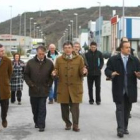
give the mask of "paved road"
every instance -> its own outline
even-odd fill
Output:
[[[81,131],[79,132],[68,131],[64,130],[65,125],[61,118],[60,105],[56,103],[52,105],[47,104],[47,110],[46,127],[45,132],[39,132],[37,131],[39,130],[34,128],[34,122],[33,124],[31,109],[29,101],[28,92],[28,88],[26,84],[25,84],[23,93],[22,104],[21,106],[17,105],[17,103],[13,104],[10,104],[10,106],[8,116],[8,128],[4,129],[0,124],[0,140],[56,140],[117,140],[118,138],[116,135],[116,129],[115,110],[115,106],[113,102],[112,103],[111,87],[111,83],[110,81],[106,81],[105,78],[104,74],[102,74],[102,87],[101,91],[102,97],[102,104],[99,106],[95,105],[97,104],[91,105],[88,104],[88,99],[87,90],[86,77],[84,80],[84,97],[83,102],[80,106],[80,112],[81,110],[80,119],[80,125]],[[124,139],[129,140],[139,140],[140,136],[140,95],[139,95],[138,99],[138,103],[137,103],[133,105],[132,114],[132,118],[130,119],[129,128],[130,134],[124,137]],[[140,83],[139,81],[139,85],[138,92],[140,93]]]

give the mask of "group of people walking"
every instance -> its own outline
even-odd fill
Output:
[[[15,94],[17,96],[17,100],[19,105],[21,105],[21,99],[23,87],[23,81],[25,81],[29,87],[29,92],[31,108],[32,108],[33,118],[35,124],[35,128],[39,128],[39,131],[42,132],[45,130],[46,108],[46,100],[49,96],[49,104],[53,104],[54,101],[60,102],[62,118],[65,123],[65,130],[72,130],[76,132],[80,132],[79,123],[79,105],[82,101],[83,95],[83,77],[87,75],[87,80],[89,100],[89,104],[93,105],[95,101],[97,105],[101,105],[101,69],[103,68],[104,62],[102,53],[98,50],[96,42],[91,42],[89,48],[88,52],[84,54],[80,53],[81,48],[78,42],[73,43],[69,42],[65,42],[63,45],[63,54],[58,53],[54,44],[50,44],[48,52],[46,56],[46,48],[40,45],[37,49],[37,53],[35,57],[27,62],[26,67],[24,62],[20,60],[20,54],[14,54],[14,59],[11,63],[11,60],[4,56],[4,47],[0,44],[0,98],[2,122],[3,127],[7,127],[7,122],[6,118],[8,109],[10,94],[11,90],[11,103],[14,103],[16,100]],[[118,137],[122,137],[126,134],[129,134],[128,128],[128,124],[130,112],[132,105],[132,103],[137,101],[137,78],[140,79],[140,63],[138,59],[131,54],[131,49],[130,42],[127,40],[121,42],[119,49],[120,53],[116,55],[111,57],[108,61],[105,70],[105,74],[108,78],[112,80],[112,88],[113,100],[116,105],[117,135]],[[93,94],[93,85],[95,81],[95,100]],[[72,117],[72,122],[69,116],[71,111]]]

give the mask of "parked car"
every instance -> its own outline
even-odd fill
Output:
[[[29,49],[26,51],[26,55],[28,58],[31,52],[31,49]]]
[[[12,47],[11,49],[11,53],[13,56],[16,52],[17,54],[17,47]]]
[[[30,59],[32,59],[36,54],[37,53],[36,48],[34,48],[30,51],[29,58]]]

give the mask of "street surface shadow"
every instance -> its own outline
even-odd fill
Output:
[[[13,126],[8,128],[8,131],[3,132],[4,136],[11,138],[15,140],[21,140],[25,138],[30,135],[31,135],[30,128],[31,128],[31,124],[27,124],[27,125]]]

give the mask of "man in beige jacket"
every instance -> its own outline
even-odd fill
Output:
[[[63,51],[64,51],[63,55],[57,58],[55,66],[55,70],[52,73],[53,76],[57,76],[59,79],[58,87],[57,92],[57,102],[62,104],[61,105],[62,119],[63,119],[66,125],[65,131],[66,130],[70,130],[72,125],[72,123],[69,118],[69,113],[71,110],[72,115],[73,127],[73,131],[79,132],[78,131],[80,130],[78,126],[79,122],[79,103],[83,102],[82,101],[83,93],[83,76],[87,74],[87,69],[85,68],[83,58],[79,55],[78,55],[74,52],[73,51],[73,44],[70,42],[65,42],[63,46]]]

